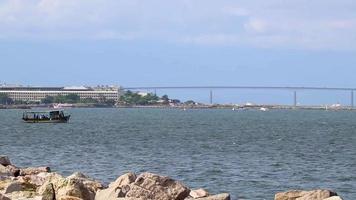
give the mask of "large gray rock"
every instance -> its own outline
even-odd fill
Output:
[[[332,196],[334,197],[330,197],[323,200],[342,200],[342,198],[338,196]]]
[[[111,187],[121,187],[127,185],[128,185],[134,182],[136,179],[137,178],[135,174],[131,172],[127,173],[119,177],[115,180],[116,181],[112,183],[108,186]]]
[[[11,200],[11,199],[0,193],[0,200]]]
[[[151,200],[183,200],[189,196],[190,190],[185,186],[179,182],[172,179],[171,178],[150,173],[144,173],[137,177],[134,183],[130,184],[127,192],[125,196],[127,198],[133,198]]]
[[[62,176],[55,174],[49,176],[43,186],[38,189],[38,193],[42,195],[47,194],[50,200],[51,194],[51,186],[53,189],[56,200],[60,199],[64,200],[77,199],[90,200],[94,200],[95,195],[98,190],[103,188],[102,184],[91,179],[79,173],[76,173],[64,179]]]
[[[15,177],[19,175],[19,171],[21,171],[16,167],[12,165],[8,165],[6,166],[0,165],[0,176],[15,176]]]
[[[119,177],[115,182],[111,183],[107,189],[105,189],[97,191],[95,198],[95,200],[117,200],[118,197],[125,197],[125,195],[127,191],[125,190],[126,188],[129,189],[129,187],[128,185],[134,182],[136,178],[136,175],[133,173],[128,173]]]
[[[8,156],[2,155],[0,155],[0,165],[7,166],[7,165],[11,165],[10,158],[9,160]]]
[[[205,190],[201,188],[202,189],[192,190],[190,191],[189,196],[195,199],[209,196],[209,193]]]
[[[307,191],[295,190],[291,190],[293,191],[281,192],[276,194],[275,196],[275,200],[323,200],[330,197],[334,196],[338,196],[337,195],[336,193],[329,190],[317,190]]]
[[[50,172],[50,168],[48,167],[28,167],[30,168],[26,168],[20,169],[20,173],[18,174],[21,176],[32,175],[36,175],[43,172]]]
[[[221,193],[223,194],[219,194],[206,197],[198,198],[196,199],[201,200],[230,200],[230,195],[227,193]]]

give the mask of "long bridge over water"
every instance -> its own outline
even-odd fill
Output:
[[[300,91],[304,91],[308,90],[315,91],[341,91],[350,92],[350,106],[354,108],[354,91],[356,91],[356,88],[340,87],[293,87],[273,86],[153,86],[149,87],[125,87],[121,89],[128,90],[154,90],[156,94],[157,89],[158,90],[188,90],[186,89],[193,90],[209,90],[210,92],[210,104],[214,103],[213,102],[213,91],[216,90],[226,89],[237,90],[280,90],[293,91],[293,105],[297,107],[297,92]]]

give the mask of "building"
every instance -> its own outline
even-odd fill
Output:
[[[16,86],[0,85],[0,94],[6,94],[15,101],[39,102],[48,96],[53,96],[74,94],[78,95],[82,99],[90,99],[88,98],[99,100],[104,99],[109,100],[113,100],[117,101],[119,99],[120,91],[120,87],[112,86],[108,86],[86,87],[82,86],[78,87],[30,87]]]

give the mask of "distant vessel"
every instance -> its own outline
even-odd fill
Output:
[[[59,103],[57,104],[53,104],[53,108],[57,109],[64,108],[68,108],[73,107],[73,104],[63,103],[64,104]]]
[[[65,123],[69,121],[70,117],[70,115],[65,115],[63,111],[59,110],[53,110],[51,111],[36,111],[24,112],[23,115],[22,119],[27,123]]]
[[[268,111],[270,109],[263,107],[262,108],[261,106],[260,111]]]

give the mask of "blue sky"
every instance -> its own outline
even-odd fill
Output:
[[[215,85],[247,85],[356,87],[356,2],[352,0],[267,0],[222,0],[218,1],[206,0],[188,0],[174,1],[154,0],[148,1],[134,0],[0,0],[0,82],[15,83],[26,85],[82,85],[115,84],[126,86]],[[242,94],[237,96],[251,96],[251,100],[277,101],[262,92],[257,94]],[[219,90],[217,100],[224,101],[246,101]],[[332,95],[328,102],[348,102],[344,94]],[[320,100],[322,95],[308,97],[308,94],[301,94],[312,103],[314,99]],[[200,100],[207,99],[203,90],[196,98]],[[279,97],[289,101],[284,92]],[[184,94],[172,93],[172,95],[184,96]]]

